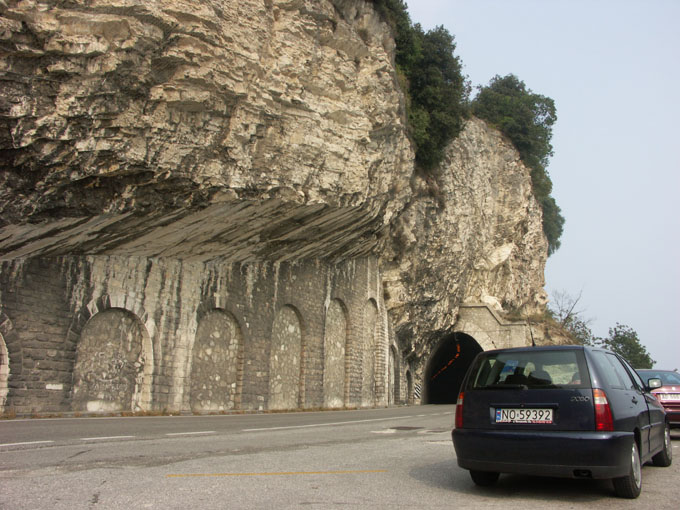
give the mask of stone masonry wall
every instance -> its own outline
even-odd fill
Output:
[[[387,357],[389,342],[377,260],[368,258],[335,265],[314,261],[295,263],[260,263],[223,266],[158,259],[110,257],[79,257],[6,262],[2,264],[0,305],[5,331],[12,331],[12,341],[7,343],[9,380],[5,409],[21,414],[36,412],[115,412],[136,411],[209,412],[386,405],[388,400]],[[336,331],[335,340],[343,343],[344,356],[324,356],[326,318],[331,302],[344,314],[346,337]],[[296,368],[291,373],[290,364],[273,361],[281,348],[294,350],[286,359],[296,359]],[[341,399],[330,404],[324,402],[324,385],[337,388]],[[280,400],[272,396],[275,380],[285,380],[286,390]],[[284,338],[277,352],[272,352],[275,338]],[[332,373],[337,380],[323,380]],[[289,340],[297,335],[298,344]]]

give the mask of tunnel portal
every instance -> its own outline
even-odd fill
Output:
[[[426,368],[424,380],[425,391],[423,400],[423,404],[455,404],[463,379],[468,368],[477,354],[483,350],[473,337],[463,333],[453,333],[442,338],[433,352]]]

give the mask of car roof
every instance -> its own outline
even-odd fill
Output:
[[[636,369],[637,372],[641,372],[645,373],[650,372],[656,373],[660,372],[673,373],[680,375],[677,371],[673,370],[663,369]]]
[[[572,345],[553,345],[533,346],[506,348],[483,351],[484,354],[489,354],[509,352],[521,352],[544,351],[567,350],[590,350],[587,346],[579,345],[576,344]]]

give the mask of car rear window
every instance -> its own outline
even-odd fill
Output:
[[[535,351],[501,351],[494,353],[484,354],[478,357],[470,373],[468,387],[474,389],[491,389],[521,387],[534,388],[578,388],[589,387],[589,377],[582,351],[554,350],[537,350]]]

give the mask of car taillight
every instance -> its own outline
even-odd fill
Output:
[[[613,420],[611,410],[605,393],[603,390],[594,388],[593,391],[593,398],[595,410],[595,422],[596,430],[601,431],[613,431]]]
[[[463,407],[464,393],[460,391],[457,401],[456,405],[455,418],[455,428],[463,428]]]

